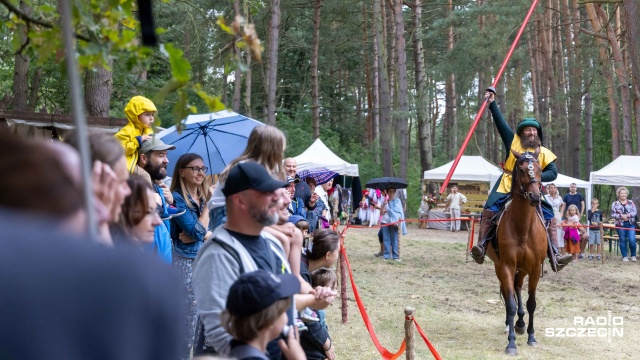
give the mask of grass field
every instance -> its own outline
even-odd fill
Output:
[[[464,259],[468,232],[453,233],[445,231],[419,229],[410,226],[408,235],[401,239],[401,262],[384,261],[373,256],[378,250],[377,229],[348,229],[346,241],[347,254],[354,272],[355,281],[381,344],[392,352],[396,352],[404,336],[404,307],[409,306],[416,308],[416,319],[443,359],[509,359],[503,353],[508,341],[504,329],[505,312],[499,296],[499,285],[490,259],[482,265]],[[640,359],[640,263],[622,263],[619,258],[611,257],[603,264],[582,260],[571,264],[558,274],[546,273],[538,285],[535,325],[538,347],[526,346],[526,334],[517,336],[518,359]],[[356,305],[349,281],[347,281],[348,323],[341,323],[340,298],[327,312],[327,319],[338,359],[381,359],[369,336]],[[610,343],[607,337],[545,337],[545,328],[560,328],[599,327],[574,325],[574,317],[606,317],[610,310],[613,317],[623,317],[623,337],[612,337]],[[416,354],[418,359],[432,359],[432,354],[416,332]],[[524,289],[523,302],[528,297]],[[547,262],[544,270],[550,270]]]

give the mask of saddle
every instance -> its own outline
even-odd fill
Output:
[[[491,220],[489,228],[485,236],[485,241],[490,242],[498,258],[500,257],[499,250],[497,235],[497,229],[500,222],[506,210],[510,205],[512,200],[512,195],[508,194],[506,199],[503,204],[494,215]],[[538,216],[538,218],[546,229],[547,225],[546,226],[542,213],[542,209],[540,205],[536,209],[536,213]]]

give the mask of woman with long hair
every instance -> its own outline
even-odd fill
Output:
[[[187,299],[188,313],[186,326],[187,330],[186,342],[182,359],[189,359],[194,336],[197,317],[195,298],[191,282],[192,276],[192,264],[202,244],[211,237],[212,233],[209,229],[210,218],[207,203],[210,196],[210,192],[204,181],[208,169],[200,155],[193,153],[188,153],[181,156],[176,163],[170,190],[172,191],[176,208],[180,211],[185,210],[183,215],[172,218],[170,229],[172,241],[174,246],[173,257],[173,262],[180,270],[183,275],[184,282],[187,293]]]
[[[163,223],[157,211],[157,204],[155,200],[155,193],[147,181],[142,177],[133,174],[126,182],[131,190],[130,195],[125,198],[122,205],[122,209],[118,223],[111,228],[115,246],[125,243],[127,243],[137,246],[142,246],[153,243],[154,239],[155,228]]]
[[[339,256],[340,241],[340,237],[337,232],[329,229],[318,229],[313,234],[312,249],[301,257],[301,276],[310,286],[312,282],[311,275],[312,272],[321,268],[330,268],[334,266]],[[300,332],[300,342],[308,360],[314,360],[335,359],[335,353],[328,331],[318,322],[307,322],[308,331]]]

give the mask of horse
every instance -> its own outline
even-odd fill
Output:
[[[511,202],[504,211],[497,228],[498,253],[491,243],[487,250],[487,254],[494,263],[495,271],[500,283],[501,294],[504,300],[506,309],[506,319],[505,324],[508,330],[508,344],[505,350],[506,355],[517,356],[517,350],[515,342],[516,334],[524,334],[525,323],[521,292],[525,276],[529,276],[528,288],[529,296],[526,304],[529,315],[529,324],[527,328],[528,338],[527,344],[531,346],[537,345],[534,335],[534,314],[536,307],[536,288],[541,277],[542,265],[547,253],[547,236],[541,212],[536,211],[540,207],[541,197],[541,167],[538,162],[539,148],[534,152],[526,152],[522,154],[512,151],[517,159],[512,173]],[[514,319],[517,310],[518,319],[514,326]]]

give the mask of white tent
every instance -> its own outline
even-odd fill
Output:
[[[310,147],[301,154],[295,157],[297,164],[297,171],[323,167],[338,173],[338,174],[356,177],[359,176],[359,169],[357,164],[350,164],[337,156],[318,138]]]
[[[598,171],[592,172],[590,174],[590,183],[593,184],[631,186],[640,186],[640,156],[635,156],[621,155],[608,165]]]
[[[480,156],[462,156],[455,171],[452,176],[451,180],[458,181],[475,181],[490,182],[490,188],[493,188],[495,183],[502,173],[500,169]],[[454,162],[452,161],[437,168],[429,170],[424,172],[423,179],[428,180],[444,180],[446,177]]]

